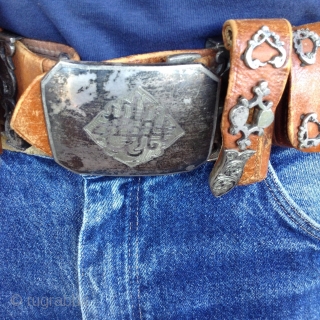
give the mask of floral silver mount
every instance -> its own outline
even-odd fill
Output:
[[[301,62],[301,66],[303,67],[307,65],[311,65],[315,63],[316,61],[316,56],[318,48],[320,45],[320,38],[318,34],[306,28],[307,29],[299,29],[293,32],[293,44],[295,51],[299,58]],[[312,42],[313,46],[312,50],[309,52],[304,52],[303,44],[303,40],[307,40],[308,39]]]
[[[252,99],[248,100],[241,96],[238,101],[238,104],[234,106],[231,110],[229,114],[229,119],[232,125],[230,128],[230,132],[233,136],[241,132],[243,136],[236,142],[240,150],[244,150],[252,144],[249,138],[250,134],[256,134],[260,136],[264,133],[264,128],[268,127],[274,120],[274,114],[271,109],[273,105],[272,101],[263,100],[264,97],[270,94],[270,90],[266,81],[262,81],[252,89],[254,96]],[[248,123],[248,119],[252,108],[254,108],[253,116],[251,124]]]
[[[267,66],[265,65],[270,64],[276,68],[281,68],[284,64],[286,60],[286,56],[287,56],[283,41],[281,41],[279,35],[273,32],[271,32],[267,26],[263,26],[262,28],[255,33],[250,41],[248,41],[248,45],[244,53],[244,62],[246,66],[252,69],[257,69],[260,67]],[[258,59],[253,60],[252,56],[254,49],[263,44],[265,42],[273,48],[279,52],[279,55],[272,57],[269,61],[263,62]]]
[[[260,136],[264,134],[264,128],[268,127],[274,120],[274,114],[271,109],[273,105],[272,101],[264,100],[264,97],[270,94],[267,81],[260,81],[252,90],[254,94],[253,98],[249,100],[241,96],[238,100],[238,103],[230,110],[229,117],[231,125],[229,132],[233,135],[235,135],[241,132],[243,136],[236,142],[241,152],[233,149],[225,149],[220,160],[217,163],[210,176],[209,182],[212,193],[217,197],[225,194],[231,190],[238,184],[243,173],[244,168],[247,162],[256,151],[254,150],[246,149],[251,145],[250,136],[252,134],[256,134]],[[250,109],[253,109],[252,122],[248,123],[250,116]]]
[[[320,131],[320,124],[318,120],[317,115],[316,113],[309,113],[307,114],[302,116],[302,122],[300,128],[299,126],[298,139],[299,143],[300,141],[299,147],[300,149],[314,147],[320,145],[320,134],[319,134],[314,138],[309,138],[308,131],[308,123],[310,122],[315,123],[318,127],[319,133]]]

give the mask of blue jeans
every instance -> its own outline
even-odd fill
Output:
[[[1,182],[6,188],[6,197],[1,203],[1,257],[0,268],[2,277],[1,288],[2,303],[1,318],[28,319],[133,319],[320,319],[320,279],[319,275],[320,219],[317,201],[320,195],[316,178],[320,173],[317,154],[306,155],[294,150],[274,148],[267,180],[261,183],[235,189],[224,197],[217,199],[211,195],[207,181],[212,164],[207,164],[190,173],[157,177],[126,178],[90,177],[84,178],[66,171],[49,159],[5,152],[2,158]],[[27,180],[32,192],[20,180],[22,176]],[[20,165],[9,171],[13,160]],[[313,172],[314,177],[305,178],[306,172]]]

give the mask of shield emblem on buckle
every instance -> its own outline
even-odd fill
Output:
[[[60,61],[46,76],[42,81],[43,104],[50,143],[55,160],[61,165],[77,173],[107,175],[155,175],[190,171],[206,161],[210,154],[216,121],[219,80],[210,70],[200,64],[168,65],[114,65],[91,63]]]

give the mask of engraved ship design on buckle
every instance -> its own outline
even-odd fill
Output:
[[[298,132],[298,141],[300,142],[299,147],[300,149],[314,147],[320,145],[320,134],[313,138],[309,138],[308,127],[308,123],[314,123],[318,126],[318,130],[320,133],[320,122],[318,121],[317,114],[315,113],[309,113],[301,116],[302,122]]]
[[[316,56],[318,48],[320,45],[320,38],[318,34],[306,28],[307,29],[299,29],[293,32],[293,47],[301,62],[301,66],[303,67],[307,65],[311,65],[315,63],[316,61]],[[305,40],[308,39],[312,42],[313,46],[312,50],[309,52],[304,52],[303,44],[303,40]]]
[[[134,167],[141,164],[146,163],[153,159],[162,156],[164,151],[172,145],[181,137],[186,133],[162,105],[158,102],[145,90],[140,86],[130,97],[114,101],[106,105],[104,110],[99,113],[84,129],[91,139],[108,155],[130,167]]]
[[[240,132],[242,133],[242,137],[236,141],[236,142],[241,152],[234,149],[224,149],[221,157],[211,173],[209,179],[209,183],[212,193],[217,197],[225,194],[233,189],[240,181],[245,166],[250,157],[257,152],[254,150],[246,149],[252,144],[249,138],[251,134],[256,134],[260,136],[264,133],[264,128],[268,127],[274,120],[274,115],[271,109],[273,105],[272,101],[263,100],[264,97],[270,94],[267,81],[262,81],[252,88],[254,95],[252,99],[248,100],[242,96],[238,99],[238,103],[229,111],[229,120],[231,124],[230,130],[230,134],[235,135]],[[250,109],[253,109],[252,119],[251,123],[247,123],[250,116]]]
[[[252,69],[257,69],[260,67],[266,66],[267,64],[271,64],[275,68],[281,68],[284,64],[286,60],[287,53],[284,47],[284,42],[280,41],[280,37],[275,32],[271,32],[267,26],[263,26],[262,28],[253,35],[252,39],[248,41],[248,45],[245,51],[243,56],[244,62],[246,66]],[[279,55],[272,57],[269,61],[263,62],[258,59],[252,59],[253,50],[265,42],[273,48],[279,52]]]

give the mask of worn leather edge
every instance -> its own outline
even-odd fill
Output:
[[[80,60],[78,53],[71,47],[61,44],[50,42],[27,39],[23,39],[16,42],[16,48],[13,60],[17,82],[17,103],[11,119],[11,126],[21,137],[32,145],[40,150],[39,154],[44,153],[51,156],[51,151],[48,147],[49,142],[45,129],[44,117],[41,103],[40,82],[44,74],[52,68],[56,64],[59,59],[61,54],[65,54],[70,58],[74,60]],[[36,148],[31,154],[37,154]],[[30,153],[28,148],[24,153]],[[5,144],[5,148],[9,148],[9,146]],[[10,147],[10,150],[21,151],[13,149]],[[33,138],[29,138],[32,134]]]
[[[46,154],[52,157],[52,154],[46,129],[45,119],[42,107],[41,94],[41,89],[40,84],[42,79],[46,73],[43,73],[35,78],[33,82],[32,82],[21,96],[16,105],[11,121],[11,127],[26,141]]]

